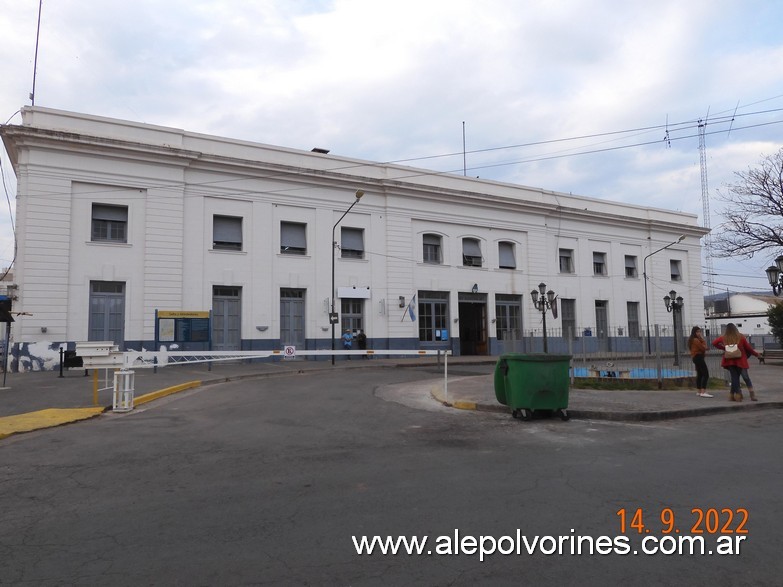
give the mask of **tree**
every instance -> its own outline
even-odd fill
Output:
[[[769,308],[767,313],[768,321],[770,325],[772,334],[783,347],[783,303],[778,303],[773,305]]]
[[[726,186],[728,192],[718,192],[720,199],[729,205],[723,214],[725,221],[713,237],[714,255],[721,257],[739,257],[752,258],[754,254],[772,249],[778,250],[783,249],[783,148],[775,154],[763,157],[758,167],[733,174],[738,178],[737,182]]]

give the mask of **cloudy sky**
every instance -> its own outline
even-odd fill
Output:
[[[783,147],[783,2],[772,0],[592,0],[133,0],[43,0],[34,104],[307,150],[319,146],[349,157],[462,173],[464,128],[466,174],[586,196],[696,213],[703,224],[698,122],[704,120],[712,228],[719,231],[724,206],[718,194],[742,172]],[[19,108],[30,104],[39,2],[35,0],[0,0],[0,122],[20,123]],[[720,292],[768,289],[763,270],[779,252],[742,261],[714,260],[714,285]],[[9,266],[14,254],[11,220],[16,186],[6,153],[0,155],[9,200],[0,208],[0,265]]]

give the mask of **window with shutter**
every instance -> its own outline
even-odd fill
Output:
[[[637,269],[637,257],[628,255],[625,255],[625,276],[628,278],[635,278],[638,276]]]
[[[227,250],[242,251],[242,218],[240,217],[213,215],[213,250]]]
[[[364,258],[363,229],[358,228],[342,227],[341,230],[341,258],[353,258],[360,259]]]
[[[482,267],[482,256],[479,241],[476,239],[468,238],[464,238],[462,242],[463,247],[463,266]]]
[[[600,252],[594,252],[593,255],[594,275],[598,275],[602,276],[606,275],[606,253]]]
[[[559,249],[559,269],[560,273],[574,273],[573,256],[573,249]]]
[[[678,260],[670,260],[670,265],[671,281],[682,281],[681,268],[681,262]]]
[[[127,239],[128,207],[95,203],[92,206],[91,241],[100,241],[126,243]]]
[[[515,252],[515,248],[514,243],[508,242],[499,242],[499,268],[516,269]]]
[[[306,255],[307,251],[306,244],[306,224],[282,221],[281,224],[281,231],[280,252],[283,254]]]

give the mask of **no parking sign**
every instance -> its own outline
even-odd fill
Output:
[[[294,346],[285,346],[284,349],[284,358],[288,359],[295,358],[296,354],[296,347]]]

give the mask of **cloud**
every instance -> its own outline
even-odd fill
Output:
[[[707,149],[710,185],[716,187],[730,179],[732,172],[756,164],[761,154],[779,150],[783,102],[783,47],[778,30],[783,6],[759,0],[627,2],[472,0],[400,0],[390,3],[366,0],[233,2],[213,0],[110,2],[62,0],[44,3],[36,94],[36,104],[177,127],[194,131],[297,148],[326,147],[339,154],[380,162],[423,157],[409,165],[462,173],[462,130],[465,122],[468,174],[583,195],[702,213],[697,120],[707,115],[728,117],[707,127]],[[0,56],[4,65],[0,118],[4,120],[27,101],[32,75],[37,3],[0,0]],[[7,221],[0,220],[0,259],[9,254]],[[629,129],[641,129],[631,133],[605,134]],[[667,118],[671,145],[665,142]]]

